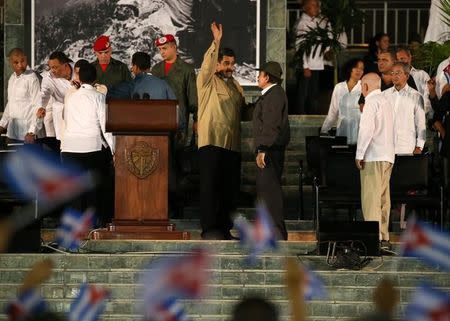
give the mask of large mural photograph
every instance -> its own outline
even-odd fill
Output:
[[[161,58],[153,41],[160,35],[171,33],[176,37],[181,57],[194,64],[196,68],[200,68],[204,53],[212,41],[210,25],[213,21],[223,24],[224,31],[222,45],[233,49],[236,53],[237,64],[235,76],[242,85],[256,85],[256,73],[255,68],[259,67],[259,58],[261,54],[261,25],[260,20],[264,21],[259,14],[261,10],[261,0],[99,0],[34,0],[34,19],[33,67],[39,70],[46,68],[46,63],[50,53],[57,50],[65,52],[74,61],[82,58],[91,61],[96,60],[92,47],[96,38],[102,34],[110,36],[113,52],[113,57],[129,65],[132,54],[138,51],[148,52],[152,58],[152,63],[159,62]]]

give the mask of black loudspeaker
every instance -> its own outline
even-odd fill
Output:
[[[379,241],[379,223],[372,221],[356,221],[352,222],[344,221],[321,221],[319,225],[318,242],[318,247],[319,255],[327,255],[328,246],[328,242],[358,241],[363,243],[365,248],[367,251],[366,255],[371,256],[380,256]]]
[[[16,232],[9,241],[7,253],[36,253],[40,252],[41,242],[41,220],[39,220]]]

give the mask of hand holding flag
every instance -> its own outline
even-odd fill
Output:
[[[6,313],[9,321],[18,321],[25,320],[29,317],[45,312],[47,306],[40,294],[40,289],[33,288],[25,291],[20,294],[16,300],[8,305],[6,309]]]
[[[410,303],[406,309],[406,321],[446,321],[450,320],[450,296],[446,293],[425,284],[422,284],[416,291]]]
[[[447,271],[450,271],[450,234],[447,232],[442,232],[435,229],[427,223],[416,221],[412,219],[408,221],[407,228],[401,237],[402,251],[405,256],[413,256],[418,257],[431,264],[440,266]]]
[[[253,225],[249,224],[247,220],[242,217],[238,217],[234,222],[235,227],[238,229],[241,244],[250,251],[247,259],[251,262],[254,262],[259,255],[270,248],[276,248],[276,240],[273,222],[266,206],[261,202],[257,203],[255,221]]]
[[[86,283],[81,285],[79,294],[72,303],[70,309],[68,317],[69,321],[97,321],[104,310],[106,305],[106,301],[110,296],[110,291],[100,286],[90,285]]]
[[[156,315],[161,312],[162,307],[168,307],[168,303],[173,307],[177,299],[193,299],[201,297],[204,293],[210,274],[207,270],[211,267],[211,258],[208,252],[203,249],[195,249],[192,253],[181,256],[166,258],[150,265],[144,275],[142,282],[144,286],[143,301],[143,307],[139,307],[140,313],[143,313],[146,320],[150,320]]]
[[[66,248],[70,250],[77,250],[80,246],[82,239],[87,235],[89,231],[92,227],[94,222],[94,209],[89,209],[82,213],[76,210],[72,209],[67,209],[64,213],[61,219],[61,225],[58,229],[56,235],[56,241],[61,247]]]

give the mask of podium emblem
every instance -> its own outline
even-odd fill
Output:
[[[142,141],[138,141],[132,148],[126,150],[126,160],[127,166],[129,171],[137,177],[143,179],[150,175],[155,171],[158,166],[159,162],[159,150],[151,147],[146,143]]]

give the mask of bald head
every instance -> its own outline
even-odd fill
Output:
[[[371,92],[377,89],[381,89],[381,78],[375,73],[369,73],[362,77],[361,81],[362,93],[365,97]]]

